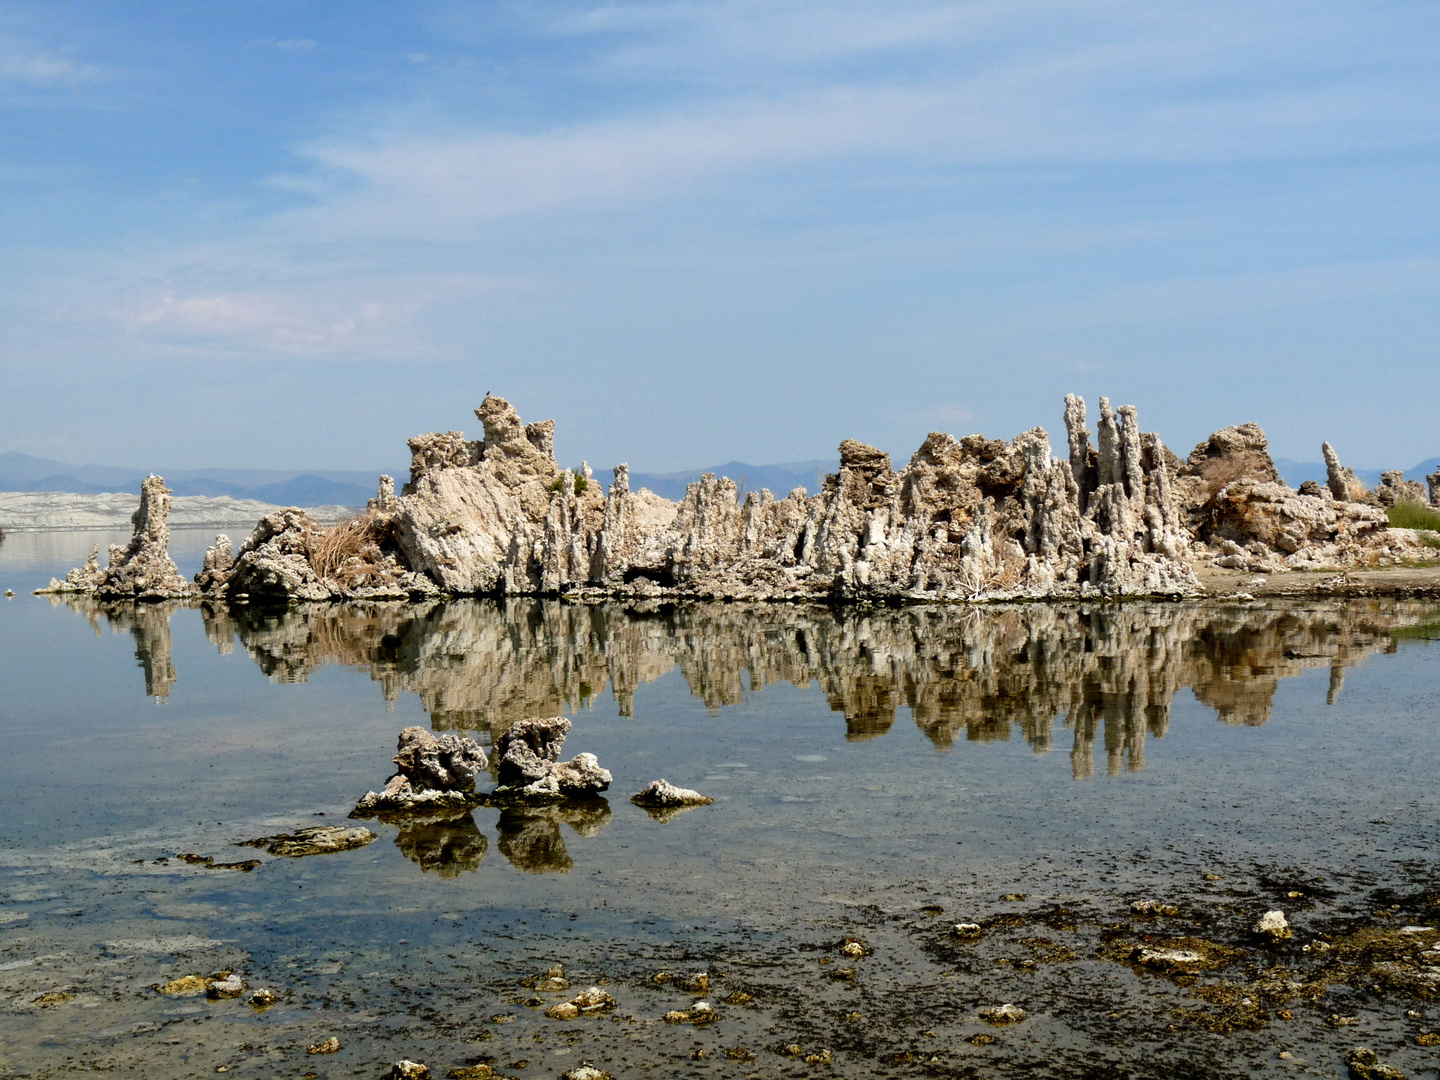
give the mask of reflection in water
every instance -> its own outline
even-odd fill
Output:
[[[432,816],[426,815],[397,816],[383,819],[397,827],[396,845],[408,859],[418,864],[424,872],[435,871],[440,877],[453,878],[466,871],[475,872],[488,851],[488,840],[479,830],[470,811],[457,814]]]
[[[168,696],[178,676],[172,658],[171,615],[186,604],[180,601],[165,601],[153,603],[101,603],[90,596],[50,596],[52,606],[64,605],[84,615],[99,637],[102,615],[115,633],[131,632],[135,640],[135,654],[144,674],[146,694],[163,702]]]
[[[502,808],[497,825],[499,849],[516,868],[530,873],[567,872],[573,865],[560,830],[560,824],[566,824],[581,837],[592,837],[611,820],[612,812],[606,799],[596,798],[543,806],[514,805]]]
[[[1390,631],[1433,617],[1436,605],[1408,601],[1050,605],[975,608],[948,606],[847,610],[797,605],[584,605],[517,599],[504,602],[464,600],[414,605],[310,606],[278,612],[202,608],[207,638],[223,653],[239,643],[273,682],[298,682],[330,662],[368,668],[388,701],[405,691],[418,694],[435,728],[472,730],[488,742],[517,718],[570,712],[609,686],[623,716],[630,714],[636,688],[679,668],[694,695],[715,711],[777,682],[818,687],[844,719],[849,740],[883,736],[904,708],[939,751],[958,740],[1001,741],[1017,732],[1038,751],[1052,750],[1057,717],[1071,730],[1075,776],[1093,776],[1096,746],[1103,746],[1109,773],[1143,768],[1145,737],[1165,734],[1175,693],[1188,687],[1227,724],[1259,725],[1269,718],[1278,682],[1313,667],[1330,667],[1332,704],[1343,685],[1345,669],[1395,645]],[[98,613],[135,635],[150,692],[161,696],[175,679],[169,656],[168,605],[100,606],[89,600],[66,600],[98,623]]]

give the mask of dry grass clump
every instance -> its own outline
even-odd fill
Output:
[[[389,524],[382,524],[369,514],[343,521],[310,534],[306,542],[307,559],[312,569],[320,580],[331,580],[352,588],[382,574],[380,564],[383,558],[380,545],[389,535]]]

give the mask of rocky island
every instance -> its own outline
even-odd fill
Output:
[[[1140,426],[1133,406],[1114,408],[1102,396],[1094,441],[1082,398],[1065,399],[1066,457],[1053,456],[1048,433],[1038,426],[1009,441],[932,432],[899,471],[883,451],[850,439],[840,443],[840,467],[813,496],[800,487],[778,499],[768,490],[740,495],[734,481],[707,473],[677,503],[629,485],[627,465],[618,465],[606,492],[588,467],[562,470],[553,453],[554,421],[525,424],[507,400],[489,395],[475,411],[485,431],[478,442],[453,431],[413,437],[411,475],[399,493],[384,475],[365,515],[326,527],[294,507],[264,516],[238,550],[219,536],[193,586],[179,578],[164,552],[166,491],[159,476],[146,480],[131,546],[114,549],[105,570],[95,560],[44,590],[147,599],[190,596],[244,603],[419,599],[453,595],[555,595],[584,600],[604,597],[899,602],[1098,599],[1205,595],[1204,576],[1216,570],[1268,575],[1302,571],[1344,571],[1425,562],[1436,557],[1436,534],[1391,526],[1388,508],[1440,498],[1440,472],[1430,478],[1429,491],[1393,472],[1370,492],[1324,443],[1329,483],[1287,487],[1273,464],[1264,432],[1252,422],[1219,430],[1182,459]]]

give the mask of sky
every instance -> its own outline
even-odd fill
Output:
[[[930,430],[1008,437],[1040,424],[1063,449],[1063,395],[1126,403],[1181,456],[1213,429],[1253,419],[1267,430],[1274,455],[1316,461],[1324,438],[1355,468],[1406,467],[1440,453],[1440,4],[1047,0],[500,3],[236,0],[58,3],[0,0],[0,450],[139,467],[371,468],[407,463],[406,437],[436,429],[481,434],[472,410],[488,391],[507,397],[527,421],[554,417],[560,461],[661,471],[732,460],[766,463],[829,457],[846,436],[878,445],[903,463]]]

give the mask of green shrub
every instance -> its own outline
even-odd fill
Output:
[[[1388,509],[1388,516],[1390,527],[1440,531],[1440,513],[1434,509],[1417,502],[1406,501],[1397,503]]]
[[[562,491],[564,486],[564,476],[562,472],[548,487],[549,491],[557,493]]]
[[[583,494],[588,488],[588,482],[582,474],[576,474],[574,482],[574,493],[577,495]]]

